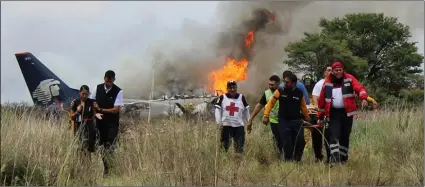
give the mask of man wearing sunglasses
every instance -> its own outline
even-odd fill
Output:
[[[104,175],[108,174],[110,166],[110,161],[111,157],[114,150],[116,138],[118,134],[119,120],[119,113],[120,109],[123,104],[123,91],[119,87],[114,84],[115,78],[115,72],[111,70],[107,70],[105,74],[104,79],[104,83],[97,85],[91,94],[90,98],[95,100],[95,107],[97,111],[103,114],[102,119],[96,121],[99,132],[100,138],[99,145],[103,145],[105,150],[102,156],[104,167]]]
[[[276,102],[279,101],[278,118],[278,128],[279,128],[281,143],[283,141],[284,159],[288,161],[301,161],[304,147],[305,146],[304,133],[303,123],[301,118],[308,122],[310,119],[309,114],[303,92],[298,88],[296,86],[298,80],[295,74],[290,74],[284,78],[285,87],[279,87],[274,93],[272,98],[268,102],[264,113],[263,122],[266,125],[269,121],[270,113]],[[303,115],[303,118],[300,114],[300,111]]]
[[[310,100],[308,92],[306,88],[302,82],[297,80],[296,84],[295,86],[302,91],[303,95],[307,105],[311,104],[310,103]],[[283,76],[282,78],[284,79],[289,76],[295,73],[292,72],[287,70],[288,71],[284,71],[282,75]],[[285,82],[282,82],[280,85],[280,87],[284,87],[285,86]]]

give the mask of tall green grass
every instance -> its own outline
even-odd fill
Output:
[[[91,163],[80,163],[76,154],[76,143],[68,130],[68,122],[65,118],[59,124],[51,120],[41,119],[41,114],[30,109],[2,106],[1,117],[1,179],[3,185],[194,185],[198,186],[207,185],[335,185],[423,185],[424,151],[424,111],[423,107],[384,108],[377,112],[364,112],[355,122],[351,138],[349,161],[347,165],[330,168],[324,163],[314,163],[313,150],[305,151],[303,161],[299,164],[282,162],[277,160],[272,143],[272,135],[269,128],[262,125],[259,117],[255,123],[253,132],[246,136],[245,152],[242,156],[234,154],[232,149],[228,154],[218,150],[219,142],[218,129],[212,120],[186,120],[172,117],[154,119],[152,124],[148,124],[143,120],[130,120],[121,133],[114,161],[114,168],[111,175],[104,178],[101,159],[98,153],[93,155]]]

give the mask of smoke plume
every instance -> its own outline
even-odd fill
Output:
[[[151,65],[155,63],[155,94],[199,94],[207,90],[208,78],[208,73],[221,67],[225,62],[225,57],[232,54],[236,58],[245,57],[249,59],[247,80],[239,83],[239,91],[248,94],[257,94],[267,87],[266,83],[268,78],[273,74],[280,75],[287,68],[282,62],[285,57],[284,47],[290,42],[298,41],[303,36],[303,32],[310,32],[319,31],[317,25],[320,18],[329,18],[340,17],[347,13],[366,12],[382,12],[386,15],[398,17],[400,22],[410,26],[412,30],[423,30],[423,2],[403,2],[389,1],[385,2],[357,1],[353,2],[343,1],[316,1],[312,2],[304,1],[290,1],[270,2],[260,1],[258,2],[220,2],[217,9],[217,22],[210,25],[205,25],[189,20],[185,20],[182,26],[181,33],[174,33],[169,39],[157,44],[144,55],[148,62],[144,62],[138,68],[145,68],[136,73],[126,73],[126,80],[131,79],[131,84],[123,85],[123,89],[131,90],[128,94],[147,97],[150,92],[151,78],[152,74],[147,71]],[[255,30],[255,39],[251,50],[241,47],[242,41],[249,30]],[[272,13],[273,20],[269,22],[271,17],[268,13]]]

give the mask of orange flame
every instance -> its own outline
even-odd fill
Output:
[[[247,71],[248,61],[245,57],[240,60],[236,60],[235,58],[228,57],[224,67],[219,70],[210,73],[209,76],[212,81],[213,81],[212,88],[209,90],[213,92],[215,91],[220,95],[224,93],[227,93],[226,84],[227,86],[227,81],[232,80],[236,81],[236,82],[245,80],[247,75]],[[254,31],[249,31],[246,36],[245,38],[244,45],[247,49],[251,49],[252,44],[254,40]]]
[[[217,71],[210,73],[210,76],[214,82],[213,83],[213,91],[218,91],[216,92],[220,95],[224,93],[227,93],[226,84],[227,86],[227,81],[231,80],[238,81],[245,80],[247,74],[246,69],[248,64],[248,60],[244,59],[238,61],[232,58],[228,57],[227,61],[224,67],[221,69]]]
[[[247,48],[251,48],[251,46],[254,40],[254,33],[255,32],[252,31],[248,32],[248,33],[245,38],[245,47]]]

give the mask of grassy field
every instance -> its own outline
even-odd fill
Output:
[[[226,153],[217,151],[218,143],[217,129],[214,123],[203,120],[188,121],[176,118],[157,119],[151,124],[142,121],[129,121],[119,140],[119,147],[116,153],[114,168],[110,177],[102,178],[103,167],[99,154],[92,156],[92,162],[81,164],[74,155],[76,145],[68,129],[67,119],[60,124],[55,124],[50,121],[40,120],[41,114],[28,110],[2,106],[1,117],[1,177],[3,185],[163,185],[329,185],[391,185],[424,186],[424,107],[419,107],[409,107],[405,109],[382,109],[377,112],[364,112],[355,123],[351,139],[349,164],[330,168],[325,164],[314,162],[312,149],[306,151],[301,164],[285,163],[276,159],[272,145],[272,136],[269,128],[262,125],[259,117],[255,123],[253,132],[246,136],[245,154],[240,157],[232,152]]]

